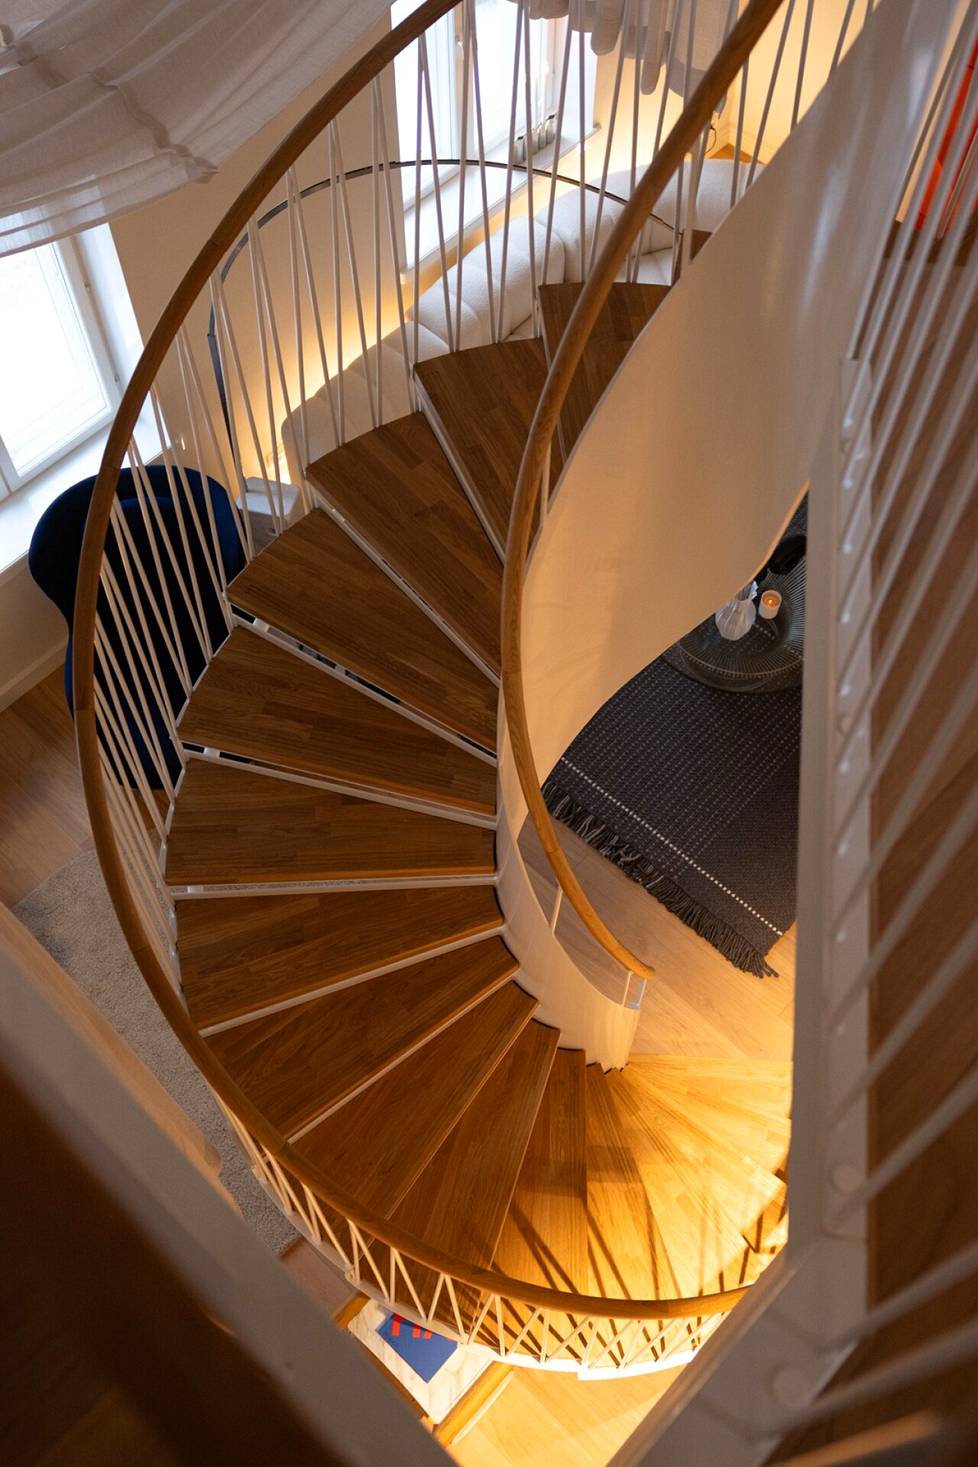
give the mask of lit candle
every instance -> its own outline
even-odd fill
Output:
[[[762,619],[772,619],[777,615],[782,603],[782,597],[780,593],[774,590],[766,590],[761,594],[758,613]]]

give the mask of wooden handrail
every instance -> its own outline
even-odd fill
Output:
[[[153,948],[132,895],[109,810],[100,761],[94,682],[96,612],[106,535],[122,463],[144,403],[178,331],[216,269],[271,190],[326,125],[427,28],[453,8],[456,0],[427,0],[411,16],[380,40],[311,108],[248,183],[199,252],[168,303],[139,360],[109,432],[88,515],[80,565],[73,629],[74,701],[79,758],[94,841],[110,897],[133,957],[168,1023],[214,1092],[256,1143],[318,1199],[372,1238],[422,1265],[471,1288],[539,1309],[614,1320],[656,1320],[708,1316],[727,1312],[746,1294],[748,1285],[687,1298],[640,1300],[591,1295],[534,1285],[491,1269],[463,1264],[369,1211],[336,1188],[273,1128],[240,1089],[198,1033]],[[781,0],[752,0],[654,163],[630,199],[595,269],[596,288],[585,287],[549,374],[521,468],[510,538],[521,554],[519,575],[508,573],[503,634],[509,653],[509,692],[522,719],[521,782],[534,767],[525,734],[519,654],[519,615],[529,522],[529,484],[538,482],[540,444],[549,442],[573,370],[611,282],[645,214],[710,115]],[[554,865],[573,905],[603,927],[569,870]],[[644,977],[650,970],[607,933],[620,960]]]
[[[533,825],[563,893],[593,938],[620,964],[646,980],[654,977],[654,970],[613,935],[590,901],[565,854],[543,795],[533,754],[526,710],[522,648],[522,617],[528,548],[541,484],[561,411],[588,340],[627,255],[667,184],[697,140],[783,0],[750,0],[665,142],[631,194],[581,292],[553,358],[535,411],[522,459],[512,507],[505,562],[502,601],[502,683],[505,717],[516,770]]]

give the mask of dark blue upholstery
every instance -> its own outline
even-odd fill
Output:
[[[160,541],[159,529],[149,533],[128,468],[119,475],[118,498],[146,584],[133,577],[111,525],[106,536],[105,555],[114,572],[134,633],[145,646],[147,631],[160,668],[167,702],[175,714],[186,697],[179,673],[155,614],[166,606],[156,560],[158,556],[176,623],[178,640],[192,680],[202,672],[205,659],[179,580]],[[190,469],[171,477],[181,502],[175,507],[171,479],[164,466],[152,465],[144,472],[181,572],[190,587],[178,513],[181,508],[187,536],[193,579],[198,587],[208,635],[215,650],[228,634],[224,615],[207,566],[207,554],[217,566],[207,504],[209,498],[217,542],[228,580],[245,565],[231,502],[223,485]],[[29,550],[29,567],[34,580],[65,617],[70,632],[64,670],[67,704],[72,707],[72,625],[82,541],[95,478],[77,483],[50,505],[36,527]],[[179,759],[171,744],[150,674],[142,672],[137,686],[123,651],[124,641],[103,588],[99,596],[99,615],[120,668],[125,669],[127,721],[140,761],[152,788],[162,785],[156,762],[138,727],[144,701],[173,777],[179,772]],[[205,542],[200,541],[186,499],[185,478]]]

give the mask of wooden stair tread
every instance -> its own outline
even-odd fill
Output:
[[[495,809],[495,770],[492,765],[397,711],[396,705],[365,695],[352,680],[335,676],[265,638],[235,626],[195,688],[181,718],[179,730],[184,741],[263,761],[272,765],[489,814]]]
[[[559,1031],[531,1021],[518,1037],[393,1214],[393,1221],[430,1245],[471,1265],[490,1267],[557,1048]]]
[[[427,415],[433,424],[453,466],[489,533],[500,556],[504,552],[517,476],[532,418],[548,370],[542,341],[520,340],[479,347],[435,357],[417,363],[414,370]],[[555,483],[560,465],[556,444],[551,467],[551,484]]]
[[[422,956],[426,951],[499,929],[502,919],[492,886],[456,886],[365,891],[305,892],[192,899],[175,904],[183,989],[192,1019],[201,1028],[341,982],[384,965]]]
[[[299,1151],[326,1174],[330,1182],[370,1209],[389,1216],[424,1169],[534,1013],[536,1001],[512,981],[455,1021],[450,1027],[318,1124],[296,1144]]]
[[[636,339],[669,291],[669,286],[618,282],[613,285],[591,332],[560,415],[561,446],[566,459],[598,401],[617,372]],[[558,343],[566,328],[583,287],[579,281],[540,286],[538,291],[544,343],[548,361],[552,361]]]
[[[382,569],[363,552],[325,512],[316,509],[288,528],[257,556],[232,583],[229,594],[233,603],[323,654],[412,707],[490,749],[495,746],[497,690],[495,686]]]
[[[687,1297],[738,1286],[743,1282],[747,1243],[736,1225],[732,1223],[714,1195],[711,1157],[705,1149],[699,1159],[699,1166],[690,1165],[686,1152],[677,1144],[677,1124],[674,1118],[650,1102],[647,1096],[628,1084],[627,1071],[608,1077],[625,1139],[641,1178],[658,1234],[664,1241],[667,1261],[659,1280],[663,1292]]]
[[[518,966],[501,941],[493,937],[470,947],[427,958],[411,966],[209,1035],[206,1042],[250,1100],[283,1135],[291,1136],[394,1065],[512,977]]]
[[[382,555],[400,577],[439,614],[454,632],[497,673],[500,666],[500,614],[502,571],[500,562],[423,413],[416,413],[388,423],[343,445],[307,467],[307,476],[357,532]]]
[[[585,1292],[588,1286],[586,1115],[585,1055],[582,1050],[558,1050],[530,1139],[495,1254],[495,1266],[507,1274],[539,1285]]]
[[[607,1076],[597,1064],[590,1064],[586,1073],[586,1123],[588,1242],[590,1270],[590,1292],[620,1297],[643,1298],[670,1296],[673,1290],[663,1242],[654,1222],[642,1178],[619,1119]]]
[[[673,1104],[664,1096],[653,1102],[644,1088],[636,1086],[627,1072],[618,1078],[617,1094],[621,1103],[630,1106],[637,1128],[632,1138],[634,1148],[654,1162],[667,1150],[670,1169],[710,1222],[703,1238],[711,1243],[710,1258],[723,1264],[737,1256],[736,1238],[748,1239],[755,1235],[757,1220],[785,1190],[779,1175],[758,1165],[751,1157],[729,1146],[719,1135],[696,1123],[681,1103]]]
[[[166,880],[176,885],[223,884],[408,876],[490,875],[494,869],[492,830],[251,771],[231,762],[190,761],[179,790],[167,846]]]

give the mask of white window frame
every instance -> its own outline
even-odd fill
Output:
[[[107,405],[105,411],[85,424],[75,433],[63,441],[42,460],[32,464],[28,473],[18,474],[0,436],[0,502],[5,502],[33,484],[37,479],[103,431],[114,416],[121,398],[121,379],[95,301],[93,288],[79,247],[73,239],[65,239],[40,248],[51,248],[55,254],[89,349]]]
[[[438,83],[449,72],[448,57],[452,57],[450,101],[450,110],[447,114],[449,138],[448,158],[462,158],[461,122],[464,75],[463,5],[458,5],[427,30],[428,66],[437,131],[445,121],[445,97]],[[556,111],[557,89],[567,18],[531,20],[531,27],[543,26],[546,38],[545,49],[548,63],[546,81],[541,91],[539,75],[533,78],[535,114],[527,131],[539,131]],[[509,142],[508,115],[503,129],[496,135],[486,135],[484,141],[486,156],[496,160],[505,159]],[[402,137],[400,129],[401,107],[396,94],[397,80],[395,71],[395,93],[398,122],[397,132],[399,152],[403,162],[416,157],[417,131],[415,124],[409,137]],[[474,158],[476,119],[473,75],[470,79],[468,104],[469,154]],[[439,185],[449,182],[459,173],[458,165],[442,163],[439,149]],[[434,191],[433,168],[423,171],[419,198],[424,199]],[[412,116],[416,116],[418,93],[415,66],[412,70],[410,98]],[[421,104],[424,113],[422,146],[427,135],[426,101],[422,83]],[[520,73],[521,103],[525,61],[521,48]],[[514,150],[518,159],[521,133],[517,133]],[[412,4],[398,19],[402,19],[417,6]],[[506,86],[511,87],[512,60]],[[521,13],[514,3],[513,12],[517,18]]]

